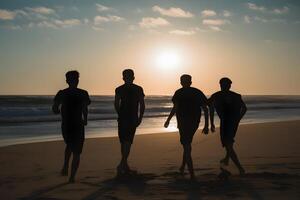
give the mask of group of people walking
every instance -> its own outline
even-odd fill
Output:
[[[221,91],[214,93],[208,100],[201,90],[191,87],[192,79],[190,75],[185,74],[180,77],[182,87],[176,91],[172,99],[173,107],[164,125],[167,128],[173,116],[176,115],[178,130],[179,128],[180,140],[183,147],[183,155],[181,167],[178,169],[183,176],[186,165],[192,180],[196,179],[195,178],[191,153],[192,150],[191,145],[193,137],[199,126],[201,117],[202,109],[205,121],[202,133],[209,134],[209,118],[210,120],[210,131],[215,132],[214,117],[215,109],[220,119],[220,136],[222,144],[226,151],[226,156],[219,162],[228,166],[230,158],[239,170],[240,174],[244,174],[245,170],[240,163],[236,153],[233,147],[235,135],[240,121],[246,112],[247,108],[240,95],[230,90],[232,82],[229,78],[221,78],[220,83]],[[76,173],[79,166],[80,158],[84,142],[84,126],[87,125],[88,106],[91,102],[87,91],[78,88],[79,78],[79,72],[75,71],[70,71],[66,73],[66,81],[69,87],[58,92],[55,97],[52,109],[55,114],[61,114],[62,120],[61,128],[63,137],[66,144],[64,162],[61,174],[67,177],[69,169],[69,161],[72,154],[73,156],[69,181],[74,183]],[[133,83],[135,78],[133,69],[126,69],[122,72],[124,84],[116,88],[114,106],[118,116],[118,134],[121,147],[121,160],[117,168],[117,175],[119,176],[137,173],[129,167],[128,158],[137,127],[141,124],[144,115],[145,107],[143,88]]]

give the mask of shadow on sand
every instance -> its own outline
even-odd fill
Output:
[[[161,174],[142,173],[116,178],[109,179],[99,182],[92,182],[87,180],[83,180],[78,183],[96,189],[91,193],[83,197],[78,194],[79,199],[87,200],[106,199],[183,199],[193,200],[194,199],[220,198],[225,199],[230,199],[247,198],[261,200],[266,199],[263,192],[268,191],[280,193],[285,191],[287,192],[291,189],[295,189],[300,181],[299,175],[266,172],[256,173],[249,173],[242,177],[238,176],[231,176],[228,181],[221,181],[217,179],[217,175],[212,173],[208,173],[197,176],[198,181],[190,181],[188,178],[181,175],[175,171]],[[55,186],[48,187],[34,192],[27,197],[21,198],[22,200],[31,199],[56,200],[61,198],[46,198],[47,193],[61,190],[68,183],[63,183]]]

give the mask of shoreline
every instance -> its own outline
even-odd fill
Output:
[[[0,143],[0,148],[8,147],[9,146],[22,145],[39,143],[63,141],[63,139],[60,132],[59,134],[58,132],[58,136],[48,136],[33,137],[10,139],[3,139]],[[150,135],[154,134],[171,133],[178,133],[178,129],[175,127],[171,127],[171,129],[167,130],[163,128],[154,128],[152,129],[156,129],[160,132],[151,131],[151,127],[147,129],[144,128],[144,130],[141,134],[139,128],[137,130],[136,135]],[[108,138],[116,138],[118,137],[117,133],[117,129],[116,128],[115,133],[104,134],[100,134],[94,133],[98,131],[91,131],[91,133],[86,133],[86,139]],[[254,124],[265,124],[272,123],[289,122],[300,121],[300,119],[289,119],[285,120],[279,120],[281,121],[272,120],[268,121],[268,120],[260,122],[241,122],[239,126],[249,125]],[[216,128],[219,128],[219,124],[216,124]],[[199,129],[198,130],[202,128],[202,122]],[[150,131],[145,132],[145,130],[150,130]]]

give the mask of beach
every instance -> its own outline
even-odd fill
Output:
[[[118,138],[114,137],[89,139],[86,140],[76,181],[74,184],[67,184],[67,178],[59,175],[62,164],[64,147],[63,141],[44,142],[1,147],[0,156],[0,187],[1,199],[95,199],[300,199],[300,151],[299,147],[300,137],[300,121],[290,121],[288,122],[278,122],[241,125],[237,134],[235,147],[242,163],[248,173],[244,176],[240,177],[236,168],[231,163],[229,168],[233,175],[226,181],[220,181],[217,177],[219,170],[219,161],[224,155],[224,150],[221,146],[219,139],[219,130],[206,136],[199,130],[193,139],[193,156],[197,182],[191,182],[187,173],[183,178],[177,171],[181,161],[182,149],[179,140],[178,133],[168,133],[137,135],[134,142],[129,160],[130,164],[139,172],[130,178],[122,180],[116,179],[116,167],[120,159],[119,144]]]

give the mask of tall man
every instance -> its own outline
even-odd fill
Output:
[[[118,115],[118,134],[121,145],[121,153],[122,157],[120,162],[117,168],[118,175],[134,172],[130,168],[127,161],[135,134],[136,128],[140,125],[145,111],[144,95],[143,88],[133,83],[134,79],[135,79],[134,75],[134,71],[131,69],[126,69],[122,72],[123,76],[124,84],[115,89],[115,101],[114,103],[115,109]]]
[[[211,129],[214,133],[215,129],[214,120],[214,112],[215,108],[220,120],[220,131],[221,141],[223,146],[226,150],[226,154],[225,158],[220,161],[222,165],[223,164],[228,165],[230,157],[239,170],[240,174],[246,173],[241,164],[233,147],[234,142],[234,138],[236,134],[238,127],[240,121],[245,114],[247,110],[246,106],[240,95],[230,90],[232,82],[230,79],[225,77],[220,80],[220,84],[221,90],[215,93],[210,97],[209,102],[210,113]]]
[[[59,91],[56,95],[54,99],[54,103],[52,109],[55,114],[61,113],[62,121],[61,127],[64,140],[66,144],[65,153],[65,158],[63,167],[61,173],[64,177],[68,175],[69,161],[72,153],[73,155],[71,174],[68,182],[74,182],[76,173],[79,166],[80,160],[80,155],[82,151],[85,136],[84,131],[84,126],[87,125],[88,106],[91,102],[87,91],[77,88],[79,81],[79,73],[76,71],[68,71],[66,74],[66,81],[69,86],[68,88]]]
[[[203,109],[205,116],[205,124],[204,128],[202,132],[208,135],[209,129],[209,125],[207,103],[207,99],[203,93],[199,90],[191,86],[192,82],[192,76],[185,74],[180,77],[182,87],[176,91],[172,99],[174,105],[164,125],[167,128],[172,117],[176,114],[177,122],[178,127],[180,135],[180,141],[183,147],[183,157],[182,164],[179,170],[183,175],[186,163],[187,164],[191,179],[195,179],[192,157],[191,156],[191,144],[195,133],[199,126],[201,115],[201,108]]]

